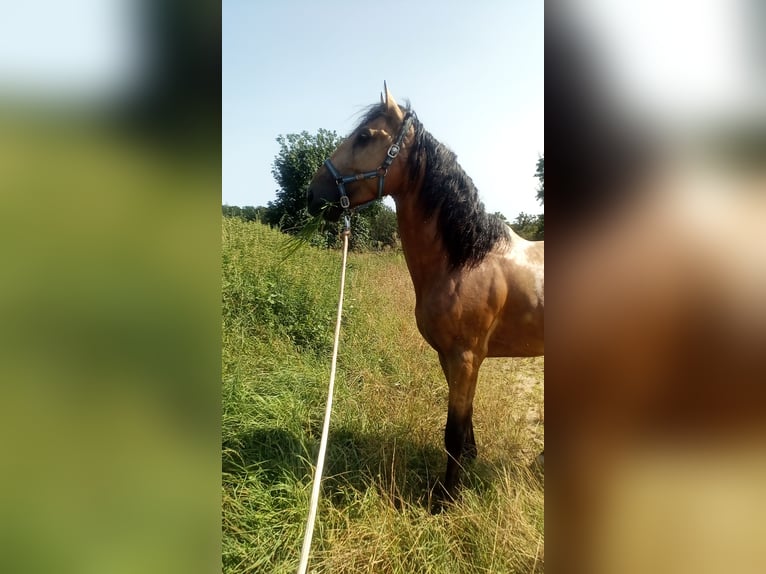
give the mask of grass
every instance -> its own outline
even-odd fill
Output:
[[[402,254],[350,254],[336,387],[327,458],[309,571],[333,573],[543,572],[543,479],[529,464],[542,449],[543,359],[495,359],[486,361],[480,375],[473,417],[480,457],[466,468],[462,498],[442,515],[430,514],[430,493],[447,463],[442,441],[448,391],[434,351],[421,339],[414,322],[414,296]],[[292,248],[287,237],[260,224],[223,219],[223,414],[222,435],[223,571],[231,574],[295,572],[299,559],[325,403],[340,272],[340,253],[303,246],[284,259],[285,250]]]

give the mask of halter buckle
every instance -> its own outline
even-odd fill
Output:
[[[392,159],[392,160],[396,158],[400,151],[400,146],[395,143],[390,146],[390,147],[387,152],[387,156]]]
[[[342,195],[340,198],[340,204],[343,209],[349,209],[350,205],[350,203],[349,199],[347,195]]]

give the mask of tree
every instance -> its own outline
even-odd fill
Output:
[[[238,206],[231,206],[225,203],[222,207],[222,213],[224,217],[240,217],[242,209]]]
[[[500,219],[503,223],[508,224],[509,224],[509,222],[505,215],[502,213],[498,211],[496,211],[495,213],[494,211],[494,216]]]
[[[224,204],[222,207],[222,214],[226,217],[237,217],[246,221],[260,221],[263,217],[266,208],[262,207],[247,206],[241,207]]]
[[[342,141],[335,131],[320,129],[313,135],[305,131],[298,134],[279,135],[276,140],[280,145],[280,150],[272,165],[272,174],[280,187],[276,192],[276,200],[268,202],[263,222],[279,227],[283,231],[296,234],[310,218],[306,206],[306,192],[308,185],[316,172]]]
[[[524,238],[531,240],[544,240],[544,214],[534,215],[521,212],[510,225],[513,230]],[[540,182],[536,192],[536,198],[543,206],[544,202],[544,155],[537,160],[535,175]]]
[[[256,221],[260,219],[260,213],[264,209],[260,207],[248,206],[243,206],[241,216],[245,221]]]
[[[398,225],[395,212],[386,205],[381,202],[375,202],[368,208],[360,212],[360,216],[368,219],[370,226],[370,248],[375,249],[381,249],[384,247],[396,248],[398,235]]]
[[[510,225],[514,231],[523,237],[529,240],[539,240],[544,238],[544,224],[543,215],[534,215],[521,212]]]
[[[393,248],[397,247],[398,233],[396,215],[394,211],[381,202],[373,202],[363,209],[353,212],[351,219],[351,235],[349,245],[350,249],[356,251],[382,250],[386,247]],[[341,246],[340,234],[344,225],[343,218],[336,224],[330,224],[325,227],[319,240],[311,242],[316,245],[321,245],[331,248],[337,248]]]
[[[539,179],[540,183],[539,188],[538,186],[536,197],[539,202],[544,206],[544,155],[537,160],[535,176]]]

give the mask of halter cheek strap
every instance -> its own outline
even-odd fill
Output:
[[[383,161],[380,167],[375,170],[346,176],[341,175],[328,157],[324,164],[334,179],[340,194],[340,204],[343,209],[349,209],[350,205],[350,201],[347,193],[345,189],[345,184],[361,180],[378,178],[378,194],[376,198],[360,205],[366,205],[383,197],[385,177],[389,168],[401,150],[402,141],[408,132],[416,117],[414,112],[408,110],[396,139],[389,148]]]

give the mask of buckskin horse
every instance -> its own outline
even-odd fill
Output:
[[[480,366],[486,357],[530,357],[544,354],[544,243],[524,240],[496,216],[487,213],[473,183],[457,162],[455,154],[426,131],[409,105],[401,109],[385,85],[380,104],[371,105],[362,120],[314,176],[307,191],[308,210],[313,216],[322,213],[327,220],[338,220],[343,211],[389,196],[395,201],[399,235],[416,296],[416,323],[424,339],[436,350],[450,390],[445,435],[445,444],[448,456],[443,493],[453,499],[457,491],[461,459],[477,457],[472,420],[474,395]]]

